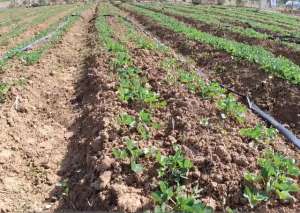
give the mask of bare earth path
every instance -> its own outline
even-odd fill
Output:
[[[41,59],[40,63],[29,67],[20,66],[16,72],[18,77],[24,77],[28,80],[26,86],[18,86],[12,89],[10,96],[6,103],[0,106],[0,212],[39,212],[49,209],[53,209],[57,203],[55,198],[48,199],[50,193],[60,182],[60,177],[56,174],[59,171],[61,162],[66,154],[69,140],[73,133],[68,130],[70,126],[79,115],[79,109],[76,110],[71,101],[75,98],[76,84],[80,75],[84,68],[84,58],[88,54],[86,46],[88,37],[88,31],[89,21],[92,17],[93,13],[93,8],[83,13],[83,18],[80,18],[77,22],[65,35],[61,42]],[[10,70],[7,75],[12,75],[9,73],[16,71]]]

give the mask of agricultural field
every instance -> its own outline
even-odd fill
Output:
[[[97,210],[113,212],[152,212],[156,213],[175,212],[191,213],[214,212],[300,212],[300,139],[300,30],[299,17],[281,13],[245,8],[218,6],[160,3],[127,3],[102,1],[31,8],[16,8],[0,11],[0,212],[60,212],[66,210]]]

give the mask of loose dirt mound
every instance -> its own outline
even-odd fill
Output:
[[[83,14],[83,18],[72,27],[59,44],[43,57],[39,63],[33,66],[25,67],[21,65],[17,65],[11,70],[4,74],[3,78],[10,79],[18,79],[22,77],[28,82],[23,86],[18,86],[10,91],[10,97],[5,104],[1,106],[0,129],[0,173],[0,212],[18,212],[40,211],[51,208],[55,203],[58,198],[52,197],[49,201],[44,203],[45,199],[49,197],[49,192],[59,184],[60,179],[57,173],[60,167],[60,164],[67,151],[67,145],[73,133],[69,128],[78,115],[78,110],[75,110],[71,102],[76,91],[76,83],[80,73],[84,67],[84,62],[87,34],[88,20],[91,18],[93,11],[89,10]]]

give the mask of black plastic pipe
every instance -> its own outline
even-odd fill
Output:
[[[296,146],[300,149],[300,139],[294,134],[280,123],[276,120],[270,115],[266,113],[258,107],[255,103],[251,102],[250,98],[247,95],[247,100],[249,108],[259,115],[261,117],[267,121],[274,127],[283,135],[287,138],[286,139],[293,143]]]

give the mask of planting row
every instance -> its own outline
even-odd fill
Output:
[[[296,29],[297,25],[299,28],[299,19],[297,16],[293,16],[287,15],[281,13],[270,11],[266,11],[248,8],[238,7],[240,8],[232,7],[225,7],[221,8],[217,6],[214,6],[215,9],[218,10],[228,11],[230,13],[237,14],[249,17],[258,22],[263,21],[267,23],[276,23],[280,24],[284,26],[291,27],[295,29]]]
[[[44,30],[40,31],[38,34],[24,42],[13,48],[4,54],[0,60],[0,68],[3,73],[7,68],[7,66],[10,66],[9,61],[15,58],[19,59],[26,65],[31,65],[37,62],[45,52],[59,41],[63,35],[72,25],[80,16],[80,13],[89,7],[89,5],[80,6],[76,7],[70,11],[68,15],[57,21]],[[4,82],[0,81],[0,102],[3,102],[8,91],[16,82]],[[23,48],[28,46],[28,45],[40,40],[44,38],[45,36],[49,36],[39,44],[34,45],[27,50],[23,52]]]
[[[233,10],[228,11],[223,9],[219,9],[216,7],[202,7],[182,6],[185,8],[189,11],[192,12],[199,13],[199,12],[207,14],[212,14],[220,16],[225,20],[237,23],[239,22],[243,24],[245,24],[253,28],[263,32],[271,32],[283,34],[291,34],[296,36],[299,34],[298,29],[298,27],[297,18],[294,18],[294,22],[297,23],[296,26],[292,24],[288,27],[284,26],[283,25],[273,21],[274,17],[267,22],[262,21],[261,17],[251,18],[248,14],[242,15],[239,14]],[[235,10],[238,11],[239,9]]]
[[[92,142],[89,141],[88,158],[95,159],[87,162],[98,182],[91,182],[90,189],[95,191],[95,185],[99,186],[96,192],[89,192],[90,209],[97,205],[102,209],[133,212],[152,209],[156,212],[211,212],[215,209],[222,210],[231,207],[248,210],[247,199],[252,208],[266,201],[272,206],[280,200],[293,203],[293,192],[299,189],[293,178],[299,176],[299,170],[293,161],[271,150],[285,143],[276,135],[276,131],[257,124],[258,119],[239,103],[233,95],[227,92],[217,84],[203,79],[191,67],[177,59],[172,50],[158,43],[140,31],[126,18],[126,14],[108,4],[100,4],[98,17],[95,23],[102,51],[95,61],[101,61],[93,71],[101,73],[102,92],[97,93],[101,114],[101,127]],[[277,172],[260,175],[258,171],[266,169],[266,164]],[[282,164],[274,165],[278,158],[282,159]],[[271,183],[271,188],[266,189],[265,181]],[[288,173],[285,166],[291,168],[294,172]],[[93,181],[94,178],[86,178],[84,182]],[[290,188],[282,188],[283,184],[288,184]],[[257,174],[247,172],[257,170]],[[279,180],[277,174],[285,178]],[[254,182],[250,177],[258,177]],[[257,155],[262,157],[256,162]],[[287,148],[291,153],[298,154]]]
[[[67,5],[69,6],[64,6],[58,7],[56,6],[52,7],[48,7],[43,10],[39,11],[33,17],[25,18],[24,21],[20,22],[19,24],[13,25],[12,26],[9,30],[1,35],[0,42],[1,49],[0,50],[2,54],[7,50],[26,39],[30,36],[34,35],[35,32],[44,28],[45,28],[58,20],[67,14],[70,13],[70,10],[74,10],[73,6]]]
[[[202,32],[192,27],[190,27],[179,21],[171,17],[139,7],[132,6],[130,5],[126,5],[126,8],[133,10],[149,17],[150,17],[158,23],[177,33],[183,34],[188,38],[192,40],[198,41],[202,43],[208,44],[218,49],[220,49],[230,53],[231,55],[259,64],[263,67],[265,71],[270,72],[278,76],[288,80],[292,83],[296,84],[300,84],[300,67],[292,62],[286,58],[280,57],[276,57],[271,53],[260,47],[247,45],[215,36],[208,33]]]
[[[289,59],[295,63],[299,65],[300,56],[299,52],[294,48],[292,49],[288,47],[291,45],[285,45],[280,42],[276,42],[271,40],[267,40],[267,34],[256,33],[253,29],[246,30],[240,27],[224,25],[219,22],[214,18],[209,19],[209,17],[205,15],[177,12],[172,9],[165,9],[161,10],[156,7],[140,5],[138,6],[153,10],[157,12],[162,12],[162,13],[176,18],[193,26],[199,30],[205,32],[207,32],[213,35],[236,41],[250,45],[254,45],[263,47],[277,56],[283,56]]]
[[[194,18],[205,22],[207,20],[203,18],[204,16],[214,20],[223,26],[227,31],[229,30],[236,33],[246,36],[250,38],[263,39],[263,38],[268,39],[277,40],[275,41],[280,42],[285,45],[299,51],[300,47],[299,43],[294,43],[299,41],[299,36],[297,32],[298,27],[297,26],[294,36],[289,34],[294,31],[290,30],[287,30],[279,32],[268,30],[262,26],[261,28],[255,27],[246,21],[242,23],[239,18],[231,17],[226,17],[228,13],[220,14],[216,14],[212,12],[208,12],[207,10],[203,10],[189,7],[172,5],[167,4],[163,4],[163,6],[179,12],[191,15],[192,14]],[[273,28],[271,26],[267,25],[269,28]],[[297,36],[294,38],[292,37]]]

